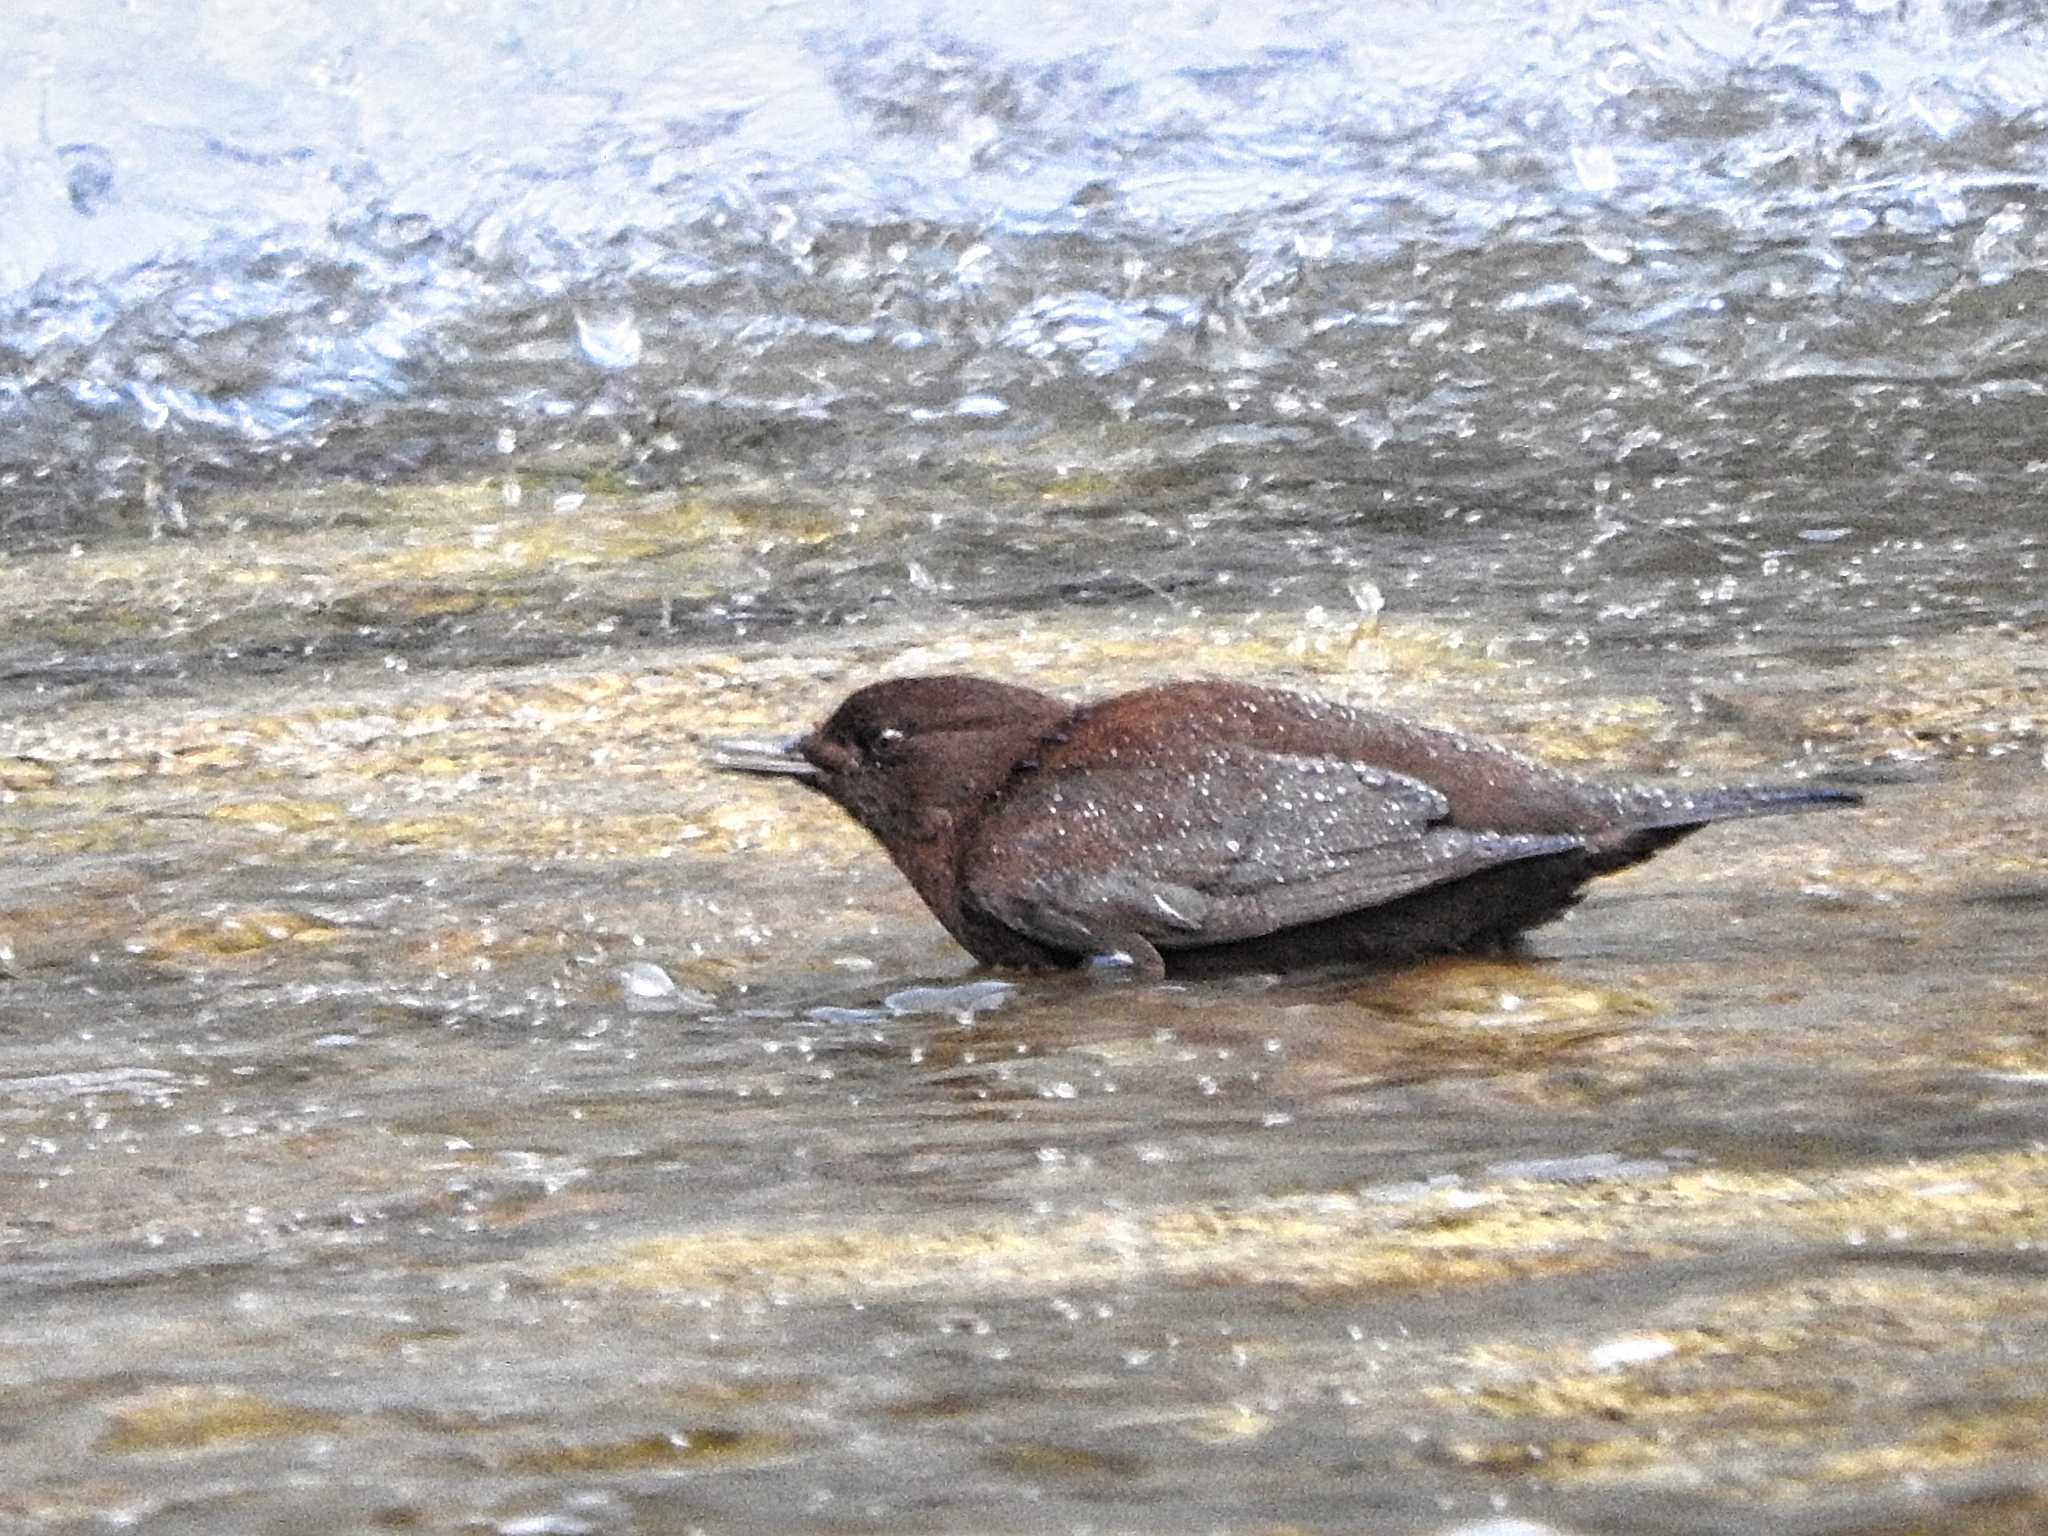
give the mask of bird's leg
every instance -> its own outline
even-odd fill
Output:
[[[1073,955],[1093,972],[1114,969],[1136,981],[1157,982],[1165,978],[1165,965],[1158,948],[1140,930],[1139,924],[1163,908],[1147,909],[1113,877],[1086,875],[1034,883],[1021,892],[983,893],[984,909],[999,923],[1059,953]],[[1195,909],[1204,899],[1197,891],[1178,892],[1181,905]]]
[[[1119,948],[1090,954],[1083,964],[1090,976],[1098,979],[1128,981],[1148,984],[1163,981],[1166,974],[1163,958],[1156,947],[1141,937],[1134,934],[1115,940]]]

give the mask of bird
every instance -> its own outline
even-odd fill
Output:
[[[1857,791],[1809,783],[1672,786],[1584,779],[1482,738],[1286,689],[1212,680],[1168,681],[1081,704],[988,677],[947,674],[893,678],[856,689],[817,728],[792,740],[714,742],[710,764],[734,772],[792,777],[832,801],[875,837],[951,937],[983,964],[1036,970],[1090,968],[1154,982],[1173,975],[1401,964],[1444,953],[1516,951],[1525,933],[1564,914],[1595,877],[1634,866],[1712,822],[1859,805]]]

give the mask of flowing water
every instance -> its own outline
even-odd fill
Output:
[[[2048,27],[2011,3],[1215,6],[419,4],[17,3],[0,16],[0,1197],[0,1527],[30,1531],[1085,1531],[1997,1533],[2048,1529],[2048,611],[2041,490],[2048,473]],[[1307,687],[1488,732],[1592,773],[1831,777],[1869,790],[1862,811],[1717,828],[1595,891],[1523,959],[1147,988],[975,971],[858,831],[795,787],[711,775],[703,740],[808,724],[860,681],[950,667],[1080,695],[1191,673]]]

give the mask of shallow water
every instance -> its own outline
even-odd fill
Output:
[[[490,25],[378,3],[250,18],[192,0],[160,11],[14,8],[0,34],[36,85],[0,108],[0,801],[0,1517],[31,1531],[1176,1531],[2004,1533],[2048,1526],[2048,979],[2048,609],[2042,603],[2041,186],[2048,71],[2039,22],[2003,5],[1399,8],[1249,15],[1162,5],[1124,14],[741,7],[664,32],[604,6],[498,9]],[[1839,778],[1870,791],[1862,811],[1716,828],[1596,890],[1524,960],[1146,988],[977,973],[857,830],[794,788],[709,774],[701,743],[802,725],[872,677],[950,667],[1081,695],[1192,673],[1304,687],[1496,735],[1592,774]]]
[[[1508,1513],[1563,1529],[2018,1529],[2040,1515],[2044,1090],[2039,642],[2010,632],[1773,668],[1735,648],[1638,670],[1695,685],[1756,666],[1729,713],[1622,690],[1629,656],[1477,657],[1443,624],[1237,620],[1176,628],[1035,618],[976,624],[972,640],[919,648],[917,626],[733,655],[680,644],[537,665],[304,668],[304,684],[180,664],[190,695],[108,701],[83,684],[9,728],[3,1125],[15,1167],[7,1226],[8,1512],[30,1528],[270,1529],[286,1522],[456,1529],[1446,1529]],[[881,664],[973,665],[1103,688],[1150,673],[1152,659],[1381,698],[1615,769],[1890,764],[1862,812],[1719,828],[1599,890],[1525,962],[1149,989],[1041,978],[979,979],[862,836],[796,790],[707,774],[694,742],[810,713]]]

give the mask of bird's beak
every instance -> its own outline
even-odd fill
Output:
[[[821,770],[801,753],[802,738],[792,738],[782,741],[733,738],[724,738],[709,743],[705,759],[709,766],[720,770],[761,775],[775,775],[814,781],[821,777]]]

